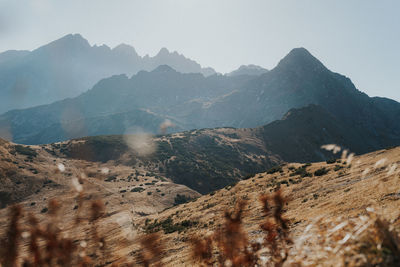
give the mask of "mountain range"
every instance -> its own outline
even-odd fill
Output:
[[[351,152],[361,152],[371,147],[365,148],[364,140],[359,139],[332,115],[320,106],[313,104],[302,108],[290,110],[281,120],[277,120],[264,126],[253,128],[220,128],[193,130],[170,134],[153,136],[148,136],[147,142],[155,148],[151,154],[141,154],[136,147],[132,147],[130,143],[142,142],[141,135],[114,135],[92,136],[44,145],[27,147],[3,142],[13,154],[35,154],[45,154],[51,157],[70,161],[75,160],[96,163],[142,170],[147,173],[170,179],[173,183],[184,185],[202,194],[208,193],[251,176],[255,173],[268,171],[288,162],[297,162],[304,163],[329,160],[333,157],[340,157],[322,149],[321,146],[327,144],[336,144],[344,148],[351,148]]]
[[[222,75],[216,74],[206,77],[199,73],[182,73],[164,64],[151,71],[140,71],[130,78],[125,75],[118,75],[101,80],[90,90],[77,97],[63,100],[50,104],[27,109],[10,111],[0,116],[0,125],[6,129],[14,142],[28,144],[50,143],[87,136],[118,134],[125,134],[136,128],[155,134],[160,132],[160,125],[167,120],[170,124],[169,133],[193,129],[223,127],[254,128],[266,125],[267,129],[283,127],[279,121],[292,109],[301,109],[290,117],[291,125],[288,129],[299,132],[313,124],[315,134],[334,126],[336,135],[334,139],[343,140],[339,142],[358,154],[400,144],[400,125],[397,120],[400,116],[400,104],[396,101],[384,98],[370,97],[356,89],[349,78],[331,71],[304,48],[296,48],[281,60],[275,68],[260,75]],[[322,115],[316,119],[304,120],[311,112],[317,112]],[[271,130],[277,138],[281,138],[279,131]],[[310,161],[322,159],[310,157]]]
[[[48,103],[70,97],[75,97],[91,88],[98,80],[117,74],[126,74],[130,76],[141,70],[152,70],[161,64],[168,64],[180,72],[189,73],[201,73],[206,76],[216,73],[212,68],[203,68],[197,63],[176,52],[170,52],[163,47],[155,57],[145,56],[139,56],[133,47],[125,44],[121,44],[112,49],[106,45],[98,46],[91,46],[88,41],[78,34],[70,34],[32,51],[7,51],[0,54],[0,113],[13,109],[25,108]]]
[[[130,265],[197,266],[200,255],[206,265],[221,264],[242,265],[250,260],[256,262],[282,266],[283,262],[299,264],[336,266],[341,262],[347,266],[397,266],[400,248],[398,203],[400,199],[398,184],[400,172],[400,103],[387,98],[371,97],[358,90],[348,77],[332,71],[304,48],[294,48],[273,68],[268,70],[256,65],[243,65],[224,76],[164,47],[155,57],[139,56],[132,47],[124,44],[112,49],[106,46],[92,46],[79,35],[68,35],[34,51],[8,51],[0,54],[0,113],[0,142],[0,231],[4,245],[0,252],[0,265],[15,266],[14,262],[24,262],[24,266],[47,261],[75,265],[82,261],[100,266],[119,265],[126,261]],[[225,260],[224,252],[229,250],[233,260]]]

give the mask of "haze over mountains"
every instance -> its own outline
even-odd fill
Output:
[[[312,105],[299,109],[291,109],[282,120],[277,120],[263,127],[251,128],[218,128],[194,130],[152,137],[149,141],[156,148],[151,155],[142,155],[135,152],[122,135],[97,136],[87,137],[67,141],[51,146],[52,150],[61,158],[72,158],[92,162],[115,162],[126,166],[139,165],[145,166],[146,171],[170,178],[175,183],[185,185],[203,194],[218,189],[235,182],[255,173],[266,171],[272,167],[287,162],[311,162],[328,160],[332,158],[332,152],[320,149],[323,144],[339,144],[356,152],[362,152],[372,148],[367,146],[342,124],[328,112],[318,105]],[[136,136],[131,137],[134,141]]]
[[[83,248],[101,246],[102,253],[86,253],[95,264],[107,266],[126,258],[138,259],[137,264],[143,264],[142,252],[135,243],[144,234],[164,231],[158,242],[168,244],[168,249],[163,252],[165,266],[186,266],[193,258],[188,248],[193,237],[206,232],[223,230],[223,217],[232,227],[232,220],[243,222],[250,239],[256,239],[261,232],[254,227],[267,218],[261,229],[273,222],[267,217],[274,213],[275,224],[284,226],[295,238],[311,225],[319,225],[311,220],[335,215],[340,224],[334,227],[330,222],[327,237],[344,225],[343,217],[364,215],[366,206],[382,206],[391,211],[398,210],[396,203],[400,199],[398,191],[399,161],[400,141],[400,103],[386,98],[370,97],[357,89],[349,78],[331,71],[304,48],[294,48],[271,71],[255,65],[242,65],[235,71],[222,75],[201,66],[179,54],[163,49],[154,57],[139,57],[131,46],[123,45],[114,48],[91,46],[79,35],[69,35],[34,51],[10,51],[0,54],[0,80],[1,100],[9,106],[22,95],[29,98],[17,104],[22,106],[63,97],[53,103],[8,111],[0,115],[0,210],[3,214],[0,221],[0,234],[9,233],[19,228],[13,214],[9,231],[5,207],[17,203],[44,222],[47,213],[52,223],[58,221],[55,210],[60,208],[64,233]],[[261,207],[254,205],[261,196],[276,200],[274,212],[264,203],[266,214],[260,216]],[[242,220],[240,211],[233,217],[227,211],[237,203],[239,208],[246,199],[245,210],[249,220]],[[311,246],[326,252],[326,245],[318,246],[321,235],[317,234]],[[341,233],[333,237],[339,248],[348,234]],[[371,257],[377,257],[376,248],[385,243],[377,241],[372,246]],[[24,217],[21,224],[34,226],[32,218]],[[21,248],[35,242],[22,237]],[[323,147],[334,147],[342,153],[333,154]],[[87,240],[92,230],[95,238],[104,233],[101,239]],[[58,239],[49,234],[48,245]],[[96,84],[88,90],[83,87],[97,80]],[[291,198],[283,200],[280,191]],[[64,98],[73,92],[77,97]],[[264,194],[279,191],[271,197]],[[358,217],[363,224],[369,220]],[[86,223],[81,220],[90,214]],[[64,207],[59,208],[57,198]],[[237,234],[242,231],[235,226]],[[27,258],[22,252],[20,258]]]
[[[264,125],[275,136],[271,144],[276,144],[287,133],[302,133],[305,137],[297,142],[311,143],[304,149],[311,155],[308,160],[322,160],[312,152],[330,139],[358,153],[362,153],[400,144],[400,125],[397,120],[400,116],[400,104],[393,100],[375,97],[371,98],[357,90],[349,78],[329,70],[304,48],[296,48],[283,58],[275,68],[260,75],[245,74],[237,75],[213,75],[206,77],[199,73],[182,73],[164,64],[151,71],[140,71],[130,78],[125,75],[119,75],[101,80],[90,90],[77,97],[56,102],[52,104],[27,109],[10,111],[0,116],[0,124],[17,143],[32,144],[48,143],[87,136],[113,134],[124,134],[137,127],[147,132],[158,133],[160,124],[166,120],[171,122],[170,132],[204,128],[225,127],[256,128]],[[290,116],[284,114],[294,108],[299,109]],[[283,146],[293,141],[280,141]],[[284,118],[283,122],[272,122]],[[250,69],[261,70],[257,66]],[[325,133],[331,137],[324,139]],[[289,160],[302,160],[293,157]],[[267,151],[271,148],[266,144]],[[289,148],[287,156],[291,154]]]
[[[149,141],[156,148],[151,155],[141,155],[132,150],[122,135],[93,136],[42,146],[40,151],[46,151],[55,157],[80,160],[87,162],[111,162],[115,165],[122,165],[132,168],[144,168],[145,171],[169,178],[175,183],[185,185],[194,190],[201,193],[207,193],[238,181],[251,174],[266,171],[272,167],[287,162],[305,162],[320,161],[331,159],[332,153],[319,148],[325,144],[339,144],[360,153],[372,148],[364,143],[354,132],[343,125],[332,115],[320,106],[310,105],[299,109],[291,109],[282,120],[275,121],[265,126],[254,128],[222,128],[194,130],[152,137]]]
[[[91,88],[98,80],[117,74],[126,74],[130,76],[141,70],[152,70],[161,64],[168,64],[180,72],[189,73],[201,73],[207,76],[216,73],[212,68],[203,68],[197,63],[175,52],[169,52],[166,48],[162,48],[153,58],[147,55],[143,57],[138,55],[132,46],[122,44],[112,49],[106,45],[98,46],[91,46],[88,41],[78,34],[70,34],[32,51],[7,51],[0,54],[0,113],[13,109],[30,107],[42,104],[46,104],[69,97],[75,97]]]

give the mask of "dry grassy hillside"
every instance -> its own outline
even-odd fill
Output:
[[[171,207],[178,193],[194,197],[198,195],[186,187],[159,180],[151,184],[154,178],[138,175],[128,180],[133,170],[125,166],[113,166],[113,162],[98,163],[61,159],[57,162],[47,155],[49,161],[37,166],[40,172],[53,173],[50,179],[61,186],[45,189],[28,197],[22,204],[24,212],[19,220],[21,237],[18,257],[20,264],[31,249],[29,243],[32,238],[28,212],[35,214],[43,228],[49,223],[58,230],[59,237],[70,240],[76,249],[76,258],[98,266],[128,262],[134,265],[143,263],[144,256],[155,251],[162,266],[195,266],[201,263],[193,261],[192,239],[196,237],[203,239],[225,228],[224,212],[233,210],[238,203],[244,203],[241,224],[249,242],[256,242],[266,234],[259,227],[266,219],[259,199],[262,194],[272,194],[279,189],[287,198],[283,206],[283,217],[288,219],[290,239],[294,241],[289,246],[289,256],[285,264],[297,262],[304,266],[345,266],[368,266],[362,263],[369,262],[392,267],[400,245],[393,231],[399,229],[399,211],[400,148],[393,148],[355,157],[349,156],[344,160],[307,164],[290,163],[263,173],[181,205]],[[0,223],[3,237],[10,222],[9,209],[2,209]],[[143,243],[141,238],[153,232],[160,232],[160,238]],[[143,193],[129,191],[145,182],[146,178],[149,182]],[[218,249],[213,249],[211,264],[215,263],[218,258]],[[268,251],[262,251],[260,259],[268,261]],[[378,217],[391,222],[388,227]],[[59,199],[48,206],[47,202],[53,199]],[[56,167],[60,162],[65,168]],[[44,152],[39,152],[39,157],[44,156]],[[100,215],[92,219],[97,211]]]
[[[283,216],[289,220],[290,234],[294,243],[288,262],[300,262],[304,265],[340,266],[355,260],[354,265],[361,264],[364,260],[374,262],[400,251],[391,251],[378,240],[373,240],[377,246],[373,247],[363,234],[368,232],[374,225],[375,214],[386,219],[398,230],[400,225],[400,154],[400,147],[375,152],[353,158],[350,165],[343,160],[333,163],[314,163],[309,166],[302,164],[290,163],[270,174],[261,173],[232,187],[230,186],[211,194],[203,196],[192,202],[172,208],[159,214],[155,214],[142,219],[141,226],[148,231],[157,230],[162,231],[162,242],[166,250],[163,263],[168,266],[189,266],[193,263],[190,239],[195,236],[203,237],[224,226],[225,222],[224,212],[228,209],[232,211],[237,203],[242,200],[246,202],[243,218],[243,226],[250,239],[254,241],[263,236],[259,226],[265,219],[259,199],[262,194],[274,192],[278,187],[287,198]],[[153,222],[162,222],[169,218],[176,224],[183,221],[198,222],[193,226],[189,226],[182,231],[169,234],[163,234],[163,226]],[[355,252],[350,245],[354,242],[359,245]],[[395,265],[386,265],[381,262],[381,266],[397,266]],[[356,232],[365,226],[362,232]],[[306,177],[311,173],[313,177]],[[348,240],[347,234],[351,234]]]
[[[104,207],[104,213],[97,223],[101,232],[107,235],[108,249],[113,252],[109,260],[117,259],[122,252],[114,253],[122,240],[137,236],[133,221],[152,213],[159,212],[174,205],[178,195],[190,198],[197,198],[200,194],[183,185],[174,184],[169,179],[149,173],[142,167],[134,168],[117,164],[112,161],[105,163],[60,158],[50,153],[46,146],[20,146],[2,140],[0,146],[1,159],[0,164],[0,170],[2,205],[19,203],[25,212],[20,221],[25,231],[29,231],[29,214],[34,214],[40,223],[47,224],[52,217],[50,202],[55,200],[59,203],[57,224],[66,236],[71,236],[78,240],[86,240],[90,234],[91,225],[88,221],[93,203],[100,201]],[[11,221],[9,214],[9,208],[2,208],[0,212],[0,230],[2,237],[6,232],[7,228]],[[28,248],[25,243],[21,251],[26,252]]]
[[[261,172],[282,161],[277,154],[270,153],[266,148],[263,142],[256,134],[257,130],[251,129],[217,128],[219,129],[207,129],[195,130],[168,135],[154,136],[144,134],[134,135],[117,135],[89,137],[48,145],[48,149],[57,156],[99,162],[106,162],[110,160],[122,165],[146,168],[146,171],[169,178],[176,183],[185,185],[203,194],[220,188],[239,180],[251,173]],[[136,150],[142,148],[141,143],[145,144],[145,152],[152,151],[144,156]]]
[[[1,194],[12,197],[7,200],[11,203],[21,201],[33,194],[35,199],[39,194],[44,196],[49,192],[56,188],[60,191],[65,192],[69,190],[73,178],[78,178],[82,182],[101,187],[103,192],[116,193],[122,199],[125,192],[126,197],[123,202],[135,201],[139,198],[149,199],[150,206],[154,206],[156,210],[161,210],[173,204],[176,193],[185,194],[189,196],[198,196],[198,193],[184,186],[178,186],[165,177],[148,171],[147,167],[142,165],[130,167],[125,164],[122,165],[112,160],[105,163],[71,159],[57,155],[50,147],[54,145],[34,146],[28,146],[18,145],[1,140],[0,147],[0,177],[2,184],[0,188]],[[130,194],[134,187],[137,194]],[[5,202],[2,204],[9,204]]]

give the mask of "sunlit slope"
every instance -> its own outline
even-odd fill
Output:
[[[368,240],[359,239],[374,226],[373,212],[391,222],[395,229],[399,229],[400,177],[400,147],[378,151],[353,158],[347,164],[345,160],[315,163],[311,164],[288,163],[281,168],[258,174],[237,184],[201,197],[194,201],[175,207],[156,215],[152,215],[142,220],[143,231],[161,231],[163,243],[167,250],[163,262],[168,266],[187,266],[193,263],[191,244],[191,238],[195,236],[203,238],[224,225],[225,220],[223,215],[225,211],[232,211],[239,201],[246,201],[243,217],[243,225],[252,242],[263,236],[259,226],[265,219],[259,197],[263,194],[271,194],[279,188],[287,198],[287,204],[284,208],[284,217],[289,219],[290,233],[296,244],[289,260],[299,259],[307,266],[334,264],[340,266],[351,259],[359,258],[363,252],[377,260],[387,253],[379,249],[374,251],[362,250],[352,251],[345,248],[355,242],[355,247],[368,246]],[[161,223],[169,218],[177,225],[183,221],[197,222],[183,230],[171,233],[167,223],[155,224],[156,220]],[[354,235],[350,240],[344,239],[348,233]],[[368,224],[365,218],[370,218],[372,224]],[[325,250],[329,245],[332,250]],[[359,217],[367,215],[372,217]],[[359,231],[361,226],[366,226]],[[342,239],[347,241],[338,242]]]
[[[177,194],[187,195],[189,197],[200,195],[183,185],[176,185],[164,176],[151,172],[144,165],[121,165],[113,161],[105,163],[72,159],[58,156],[49,146],[22,146],[7,142],[0,139],[0,153],[1,157],[0,166],[0,177],[1,181],[0,192],[0,201],[2,208],[6,205],[23,201],[35,202],[33,206],[43,208],[50,197],[59,195],[69,197],[74,179],[78,179],[90,189],[92,184],[95,188],[91,192],[99,193],[102,198],[111,195],[122,203],[137,203],[136,208],[141,211],[152,212],[161,210],[174,204],[174,200]]]
[[[63,229],[67,234],[83,240],[87,239],[91,223],[75,226],[71,223],[80,211],[83,200],[87,213],[92,201],[103,200],[107,213],[97,222],[111,250],[119,252],[110,257],[97,258],[101,263],[122,260],[136,261],[139,250],[138,237],[153,231],[164,231],[163,242],[168,249],[163,254],[163,262],[168,265],[190,265],[191,253],[189,240],[195,234],[202,235],[223,225],[222,211],[233,208],[239,199],[250,201],[246,209],[245,228],[253,240],[261,234],[258,226],[264,218],[257,200],[260,194],[272,192],[280,188],[288,198],[284,214],[290,220],[290,231],[294,239],[302,237],[303,230],[311,224],[334,228],[345,218],[355,220],[358,226],[365,218],[367,208],[381,210],[387,218],[396,224],[397,212],[399,169],[399,148],[387,149],[356,157],[350,153],[364,151],[364,141],[356,131],[346,127],[324,108],[316,105],[290,110],[282,119],[261,127],[253,128],[222,128],[195,130],[172,134],[153,136],[147,133],[131,135],[116,135],[89,137],[45,145],[27,146],[1,141],[1,206],[22,201],[24,208],[35,213],[44,223],[49,210],[47,201],[56,198],[62,201]],[[306,255],[319,260],[321,247],[318,240],[310,239],[307,246],[318,250]],[[172,206],[200,196],[198,192],[206,194],[193,202],[172,208]],[[5,231],[7,223],[6,208],[0,228]],[[335,155],[323,148],[338,149],[340,145],[340,153]],[[337,234],[344,239],[348,233],[343,230]],[[344,251],[335,242],[333,250]],[[319,160],[328,160],[321,163],[311,163]],[[306,256],[295,250],[295,255]],[[345,150],[352,147],[356,150]]]
[[[308,258],[307,263],[336,262],[344,257],[349,257],[347,248],[351,244],[360,245],[361,232],[356,235],[356,227],[365,225],[366,234],[374,224],[366,224],[365,218],[370,218],[374,223],[373,212],[390,221],[394,227],[398,227],[399,205],[400,198],[398,182],[400,178],[400,148],[392,148],[359,156],[355,156],[342,148],[340,152],[334,155],[340,159],[314,163],[288,163],[248,177],[244,180],[203,196],[184,186],[172,183],[164,176],[150,172],[145,168],[144,161],[138,160],[138,165],[127,166],[125,160],[129,160],[129,156],[105,162],[60,157],[60,149],[69,149],[61,143],[52,145],[60,148],[51,150],[51,146],[15,148],[14,144],[2,141],[2,158],[10,158],[12,162],[2,161],[8,164],[16,164],[24,168],[35,167],[38,175],[32,174],[31,180],[37,181],[38,190],[27,195],[21,195],[23,209],[35,213],[40,222],[46,224],[49,219],[48,201],[58,199],[61,205],[59,212],[61,230],[68,236],[72,236],[89,253],[96,245],[90,241],[93,225],[84,220],[90,215],[92,202],[100,200],[105,204],[105,212],[96,223],[97,232],[107,243],[107,253],[100,257],[89,255],[97,264],[111,264],[118,261],[127,262],[139,262],[140,237],[154,231],[161,233],[161,242],[166,250],[161,255],[163,264],[167,266],[194,266],[190,241],[193,236],[203,237],[224,226],[223,213],[227,210],[232,210],[239,201],[246,201],[243,217],[243,227],[252,242],[263,235],[258,225],[265,220],[259,198],[263,194],[270,194],[280,189],[287,198],[282,215],[289,220],[290,237],[296,242],[289,260]],[[0,227],[3,235],[9,222],[8,209],[1,209]],[[326,236],[326,243],[317,238],[317,233]],[[355,234],[352,239],[344,239],[349,232]],[[324,250],[324,246],[329,246],[338,253]],[[82,220],[77,226],[76,217],[81,216]],[[23,217],[21,223],[26,226],[27,217]],[[20,192],[14,187],[10,193],[14,194]],[[324,147],[331,150],[337,147],[332,145]],[[350,253],[360,255],[361,251],[355,250]],[[325,150],[320,147],[321,153],[333,153]],[[70,142],[84,143],[83,139]],[[11,181],[19,181],[19,177],[11,179]],[[188,203],[172,206],[189,200]],[[307,242],[302,241],[307,233]],[[189,198],[199,197],[191,202]],[[29,241],[22,239],[22,245]],[[47,177],[47,182],[43,181],[42,177]],[[27,184],[32,182],[23,178]],[[21,258],[25,253],[22,248]],[[384,251],[379,257],[386,255]]]

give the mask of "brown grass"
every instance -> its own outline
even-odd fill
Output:
[[[263,238],[253,241],[244,229],[243,219],[246,215],[246,200],[238,200],[232,212],[224,211],[225,222],[220,228],[203,238],[197,237],[191,237],[193,264],[203,266],[282,266],[286,264],[298,266],[330,265],[328,260],[348,266],[397,266],[400,261],[400,238],[389,222],[383,219],[370,209],[367,214],[348,221],[333,221],[329,219],[320,218],[308,227],[300,237],[293,241],[290,232],[289,222],[283,214],[286,202],[280,191],[267,195],[261,195],[260,199],[264,218],[259,227],[263,234]],[[116,253],[106,251],[105,240],[98,231],[96,224],[104,214],[104,206],[100,200],[91,201],[87,217],[82,219],[80,223],[88,222],[91,226],[91,233],[83,240],[77,240],[73,237],[65,237],[62,231],[58,226],[61,219],[60,210],[61,204],[56,200],[50,200],[48,207],[48,224],[40,224],[33,214],[25,214],[21,207],[17,205],[10,208],[10,223],[6,236],[2,239],[1,258],[1,266],[102,266],[107,265],[107,253]],[[154,233],[140,237],[140,249],[135,262],[144,266],[163,266],[163,257],[165,250],[165,245],[159,233]],[[112,266],[134,266],[134,263],[122,258]],[[21,245],[21,238],[29,236],[28,250],[24,251]],[[26,216],[30,227],[23,228],[21,221]],[[309,246],[313,246],[311,255]]]
[[[225,223],[221,229],[216,231],[211,235],[203,239],[197,238],[192,238],[194,258],[196,262],[201,262],[202,265],[209,266],[213,266],[217,261],[220,266],[259,266],[266,264],[269,266],[282,266],[287,259],[289,246],[292,242],[289,236],[289,231],[288,222],[283,216],[283,208],[285,201],[279,190],[271,196],[269,195],[263,195],[259,198],[262,203],[265,219],[260,228],[264,233],[264,237],[262,241],[249,242],[250,239],[244,231],[242,219],[246,202],[242,200],[238,202],[233,213],[225,211]],[[268,257],[268,263],[263,262],[266,254]]]
[[[6,236],[2,241],[1,262],[2,266],[86,266],[92,262],[86,255],[84,247],[77,244],[74,239],[65,237],[62,231],[59,227],[59,222],[62,218],[59,213],[61,205],[59,201],[53,199],[49,201],[48,207],[47,224],[39,224],[38,220],[32,213],[25,216],[24,212],[20,206],[16,205],[10,208],[10,222],[9,229]],[[96,221],[102,216],[103,206],[100,201],[92,201],[90,212],[91,216],[86,219],[92,226],[92,231],[93,235],[88,239],[92,241],[94,245],[91,247],[96,248],[92,253],[97,256],[104,254],[102,253],[97,253],[98,249],[104,247],[102,244],[103,239],[98,234],[96,230]],[[20,245],[23,237],[29,238],[28,246],[28,250],[22,254],[23,249]],[[23,217],[26,217],[29,226],[25,228],[21,226]],[[22,255],[22,260],[17,256]]]
[[[381,166],[372,168],[378,159],[379,151],[362,157],[362,164],[353,159],[353,166],[334,171],[332,165],[329,173],[323,176],[302,179],[288,175],[290,171],[279,174],[264,174],[241,182],[235,187],[224,189],[195,201],[169,209],[160,214],[144,216],[143,220],[153,216],[160,219],[177,214],[173,217],[174,223],[184,220],[199,220],[200,224],[182,231],[169,234],[156,233],[138,238],[134,245],[110,244],[110,236],[122,236],[114,232],[106,233],[109,226],[104,218],[108,216],[103,203],[90,195],[80,191],[74,199],[77,207],[72,216],[66,218],[62,208],[64,201],[49,200],[47,216],[25,212],[19,205],[9,208],[7,228],[1,241],[1,266],[116,266],[133,266],[137,265],[152,266],[190,265],[213,266],[389,266],[399,266],[400,240],[395,228],[400,222],[398,214],[398,172],[388,174],[391,166],[400,160],[397,150],[386,151],[386,157],[390,158],[387,168]],[[184,256],[186,251],[173,246],[179,242],[185,246],[192,244],[190,259]],[[387,208],[391,216],[372,210],[370,206]],[[316,163],[309,167],[310,172],[322,167],[326,167],[326,163]],[[296,182],[286,186],[277,182],[291,178]],[[64,220],[70,222],[70,227],[76,231],[66,231],[63,225]],[[363,168],[372,167],[369,177],[363,175]],[[136,230],[140,231],[140,221],[133,221],[137,226]],[[167,257],[180,257],[178,262]],[[282,194],[291,196],[290,202]],[[366,193],[371,202],[365,202]],[[269,191],[273,192],[280,187],[275,193],[264,194]],[[255,202],[258,197],[261,204]],[[116,242],[124,242],[116,238]]]
[[[66,237],[66,234],[59,227],[59,222],[64,219],[60,211],[61,205],[58,200],[52,199],[48,204],[47,223],[40,224],[36,216],[31,213],[25,214],[21,206],[17,205],[10,207],[10,221],[7,233],[1,241],[1,251],[0,266],[8,267],[21,266],[31,266],[35,267],[48,266],[103,266],[108,265],[107,258],[108,251],[106,249],[105,237],[100,234],[98,230],[98,223],[105,213],[105,208],[101,200],[97,200],[91,201],[85,217],[81,210],[79,220],[75,220],[74,227],[78,227],[86,223],[90,224],[90,232],[81,240],[82,235],[77,233],[77,237]],[[137,262],[144,266],[163,266],[160,262],[164,248],[159,242],[159,235],[157,233],[144,236],[140,239],[141,249],[140,253],[137,257]],[[134,266],[134,264],[124,259],[113,263],[113,266]],[[23,238],[28,238],[28,249],[25,251],[22,245]],[[82,191],[77,200],[80,206],[84,204]],[[24,222],[24,218],[28,224],[26,228],[21,226]]]
[[[2,240],[1,244],[2,252],[1,250],[2,261],[1,261],[4,266],[11,267],[16,266],[17,259],[19,254],[19,244],[21,231],[19,223],[22,213],[22,209],[18,204],[10,208],[10,225],[5,237]]]
[[[162,266],[161,260],[162,254],[164,250],[163,245],[160,241],[160,237],[158,233],[154,233],[143,236],[140,241],[141,246],[141,250],[139,254],[139,261],[146,267],[150,266],[150,265],[159,267]]]

